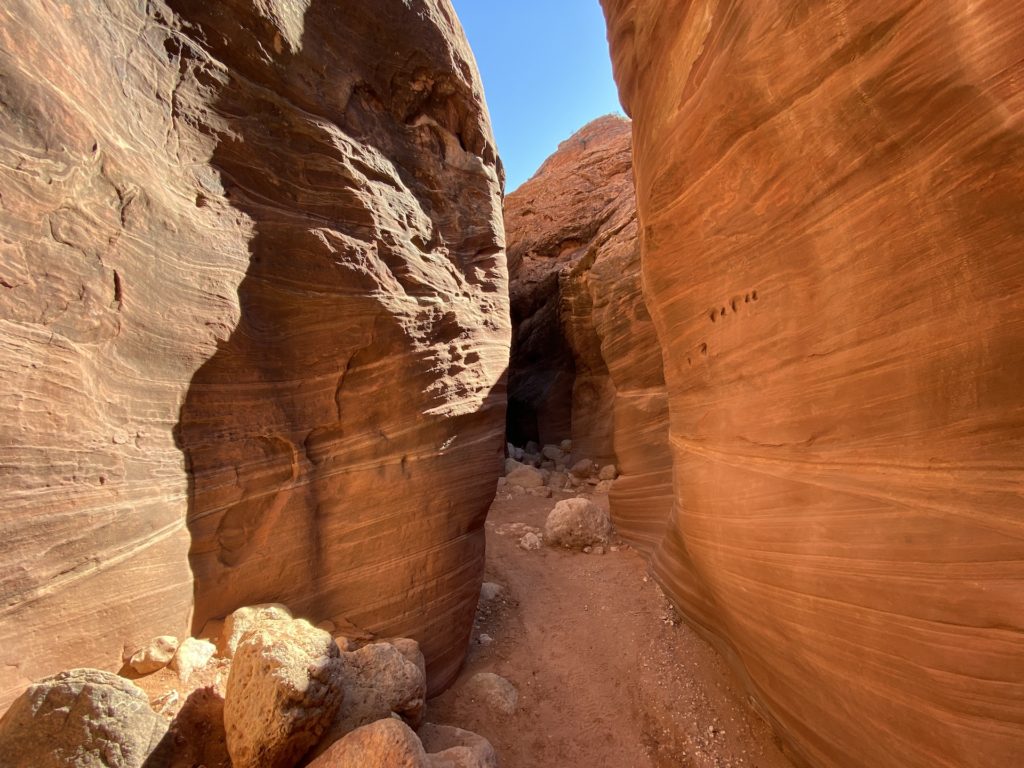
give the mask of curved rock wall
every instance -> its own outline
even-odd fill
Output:
[[[1024,90],[1024,19],[1016,2],[752,2],[603,0],[619,90],[632,117],[646,296],[663,345],[675,476],[675,513],[653,560],[658,577],[687,615],[716,638],[788,745],[808,766],[958,768],[1018,764],[1024,754],[1024,467]]]
[[[468,639],[483,563],[483,521],[501,465],[509,328],[500,203],[501,176],[474,62],[448,0],[159,2],[93,1],[64,5],[13,0],[0,9],[0,336],[7,351],[0,359],[5,544],[0,547],[0,707],[37,677],[67,666],[117,667],[121,653],[158,634],[182,634],[241,605],[274,599],[315,620],[342,616],[370,631],[421,639],[435,689],[457,671]]]
[[[574,455],[616,462],[621,474],[611,490],[611,510],[620,533],[644,549],[658,542],[671,510],[671,460],[667,442],[667,400],[658,341],[644,299],[641,281],[629,121],[609,115],[587,125],[560,146],[531,180],[505,198],[505,211],[510,260],[511,297],[516,323],[510,377],[513,398],[519,396],[536,415],[545,442],[554,442],[571,433]],[[564,410],[560,419],[546,420],[554,401]],[[555,431],[567,420],[570,431]]]

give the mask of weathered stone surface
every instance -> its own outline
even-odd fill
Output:
[[[340,672],[344,696],[344,701],[321,744],[330,744],[359,727],[396,714],[416,729],[422,721],[426,700],[426,684],[421,655],[417,649],[401,648],[392,643],[382,642],[367,645],[353,652],[341,654]]]
[[[520,465],[518,468],[513,469],[506,477],[507,484],[524,488],[535,488],[543,486],[545,481],[542,471],[533,467]]]
[[[428,753],[428,758],[431,768],[498,768],[498,759],[493,747],[488,740],[478,734],[455,727],[428,723],[422,726],[417,732],[423,746]]]
[[[571,433],[576,453],[611,459],[611,399],[607,384],[607,369],[601,364],[600,371],[576,370],[582,362],[568,341],[562,321],[561,274],[586,257],[592,243],[612,220],[622,214],[626,223],[634,210],[628,137],[630,124],[621,118],[607,117],[594,121],[563,143],[530,180],[506,197],[504,208],[509,258],[511,307],[514,330],[512,357],[510,365],[508,430],[510,439],[517,445],[529,440],[555,444]]]
[[[611,532],[611,522],[607,510],[584,498],[571,498],[559,501],[548,515],[544,531],[544,541],[550,545],[573,549],[581,549],[589,545],[606,543]]]
[[[518,692],[514,685],[505,678],[491,672],[482,672],[474,675],[467,680],[464,685],[464,693],[471,699],[477,701],[498,713],[506,715],[511,715],[515,713],[518,703]]]
[[[160,744],[167,729],[167,723],[150,709],[146,694],[133,683],[110,672],[91,669],[76,669],[57,674],[32,685],[15,701],[0,721],[0,764],[6,768],[140,768],[156,750],[164,751]]]
[[[293,617],[291,612],[286,606],[279,603],[268,603],[240,607],[226,617],[222,626],[217,644],[219,654],[226,658],[233,658],[239,644],[247,633],[267,622],[291,621]]]
[[[316,620],[345,615],[380,634],[413,633],[421,639],[436,686],[455,674],[467,644],[482,565],[484,517],[501,467],[504,385],[509,338],[498,163],[473,59],[447,0],[305,0],[289,3],[248,0],[84,0],[68,4],[10,0],[0,10],[0,186],[3,190],[0,232],[0,408],[4,546],[0,547],[0,707],[35,679],[71,663],[115,667],[122,651],[163,633],[186,636],[205,623],[242,605],[278,599]]]
[[[663,347],[675,472],[675,512],[653,555],[657,577],[685,614],[715,637],[787,744],[808,765],[824,767],[963,768],[1016,764],[1024,753],[1024,611],[1024,470],[1024,258],[1024,60],[1024,18],[1016,1],[886,0],[792,3],[604,0],[615,67],[624,103],[632,116],[646,296]]]
[[[324,736],[338,712],[344,697],[344,678],[340,652],[332,637],[303,620],[264,622],[243,636],[232,661],[224,704],[224,722],[228,750],[234,768],[290,768]]]
[[[668,446],[668,414],[660,348],[641,285],[640,255],[631,159],[631,128],[628,121],[608,116],[591,123],[563,144],[532,179],[507,197],[505,204],[507,237],[509,241],[513,305],[538,306],[536,319],[516,317],[516,351],[512,363],[516,397],[524,397],[541,422],[548,416],[535,402],[544,388],[531,382],[548,381],[551,366],[572,366],[572,377],[562,373],[554,381],[572,391],[556,395],[558,402],[569,398],[572,438],[564,452],[605,462],[616,459],[624,476],[612,492],[611,510],[621,534],[646,551],[658,543],[672,509],[671,456]],[[510,404],[510,430],[524,406]],[[548,355],[537,351],[545,343],[556,344]]]
[[[170,663],[178,649],[179,641],[175,636],[160,636],[152,640],[133,654],[128,662],[128,667],[134,672],[140,675],[148,674],[163,668]]]
[[[177,672],[181,683],[188,683],[189,679],[194,672],[204,669],[211,661],[217,649],[213,643],[206,640],[194,638],[186,638],[178,648],[169,665],[171,669]]]
[[[321,755],[309,764],[309,768],[369,768],[373,767],[388,768],[431,768],[425,751],[417,735],[403,721],[393,718],[386,718],[358,728],[334,743]]]

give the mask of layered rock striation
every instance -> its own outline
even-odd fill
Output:
[[[652,560],[659,579],[688,617],[714,637],[793,752],[808,766],[953,767],[1015,764],[1024,756],[1024,496],[1024,387],[1024,90],[1024,21],[1014,1],[784,3],[603,0],[619,90],[632,119],[645,294],[663,346],[675,480],[675,511]]]
[[[343,618],[373,632],[421,639],[435,689],[455,674],[468,640],[483,566],[483,519],[500,469],[509,329],[501,206],[501,175],[474,61],[448,0],[198,2],[194,0],[84,2],[66,5],[14,0],[0,10],[0,340],[4,542],[0,547],[0,707],[35,679],[66,666],[118,667],[123,653],[158,635],[184,635],[243,604],[283,600],[314,619]]]
[[[587,125],[560,146],[535,175],[505,199],[514,339],[509,378],[509,435],[511,440],[554,442],[571,433],[573,456],[618,462],[622,475],[612,487],[611,504],[618,531],[643,548],[657,543],[671,509],[671,461],[667,441],[667,403],[659,344],[645,304],[641,282],[629,121],[609,115]]]

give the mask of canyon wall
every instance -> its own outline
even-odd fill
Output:
[[[543,442],[554,442],[571,435],[574,456],[616,462],[621,474],[611,490],[611,510],[620,533],[645,550],[658,542],[671,510],[671,459],[667,441],[667,401],[659,346],[642,291],[632,165],[630,122],[617,116],[608,116],[593,121],[560,145],[532,179],[507,196],[505,203],[514,338],[510,378],[510,437],[529,436],[517,419],[530,418]]]
[[[688,617],[714,638],[796,757],[809,766],[920,768],[1019,765],[1024,757],[1024,284],[1024,17],[1013,0],[764,3],[751,0],[603,0],[616,76],[633,127],[644,288],[663,348],[675,479],[675,511],[652,560],[659,580]]]
[[[123,653],[161,633],[183,635],[243,604],[279,600],[313,621],[343,617],[371,632],[417,637],[427,656],[433,690],[456,673],[468,641],[483,565],[483,522],[501,465],[509,329],[501,204],[501,175],[474,61],[448,0],[232,0],[214,5],[198,0],[49,2],[10,0],[0,10],[0,393],[4,541],[0,546],[0,709],[30,681],[67,666],[118,667]]]

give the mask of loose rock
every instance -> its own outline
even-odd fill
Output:
[[[535,551],[540,549],[543,543],[541,537],[534,533],[530,532],[523,535],[519,542],[518,546],[523,549],[529,551]]]
[[[135,672],[141,675],[150,674],[168,665],[174,656],[178,648],[179,642],[175,636],[160,636],[152,640],[145,646],[134,653],[128,663],[129,667]]]
[[[599,479],[610,481],[616,479],[618,474],[616,466],[613,464],[602,466],[598,474]]]
[[[0,765],[4,768],[140,768],[157,749],[167,729],[167,723],[151,709],[145,693],[132,682],[109,672],[93,669],[72,669],[42,680],[30,686],[12,705],[0,721]]]
[[[243,636],[237,646],[228,680],[224,714],[228,749],[234,768],[290,768],[321,738],[336,716],[342,702],[344,680],[339,648],[329,634],[314,627],[304,620],[274,620],[263,622]]]
[[[580,478],[586,478],[592,473],[594,466],[593,462],[589,459],[581,459],[573,465],[570,471],[573,476]]]
[[[185,639],[181,644],[169,665],[171,669],[176,671],[182,683],[187,683],[193,672],[205,668],[210,662],[216,651],[216,646],[210,641],[190,637]]]
[[[506,476],[507,484],[524,488],[530,488],[542,486],[544,483],[544,477],[539,469],[528,466],[520,466]]]
[[[417,731],[423,746],[428,753],[432,768],[498,768],[498,761],[494,749],[488,740],[475,733],[451,726],[426,724]]]
[[[515,713],[518,702],[518,692],[514,685],[506,679],[493,673],[485,672],[475,674],[466,682],[464,692],[472,698],[481,701],[491,708],[503,714],[510,715]]]
[[[504,591],[504,587],[498,583],[492,582],[482,582],[480,594],[480,600],[484,602],[490,602],[501,596]]]
[[[608,512],[586,499],[574,498],[559,501],[549,515],[545,524],[544,538],[550,545],[578,549],[591,545],[606,543],[611,531],[611,523]]]
[[[232,658],[243,635],[266,622],[287,621],[292,619],[291,613],[287,607],[281,604],[271,603],[243,607],[236,610],[228,616],[224,623],[217,645],[219,655],[228,658]]]
[[[430,768],[426,752],[416,734],[400,719],[389,718],[379,720],[356,729],[332,744],[318,757],[309,764],[309,768]]]

